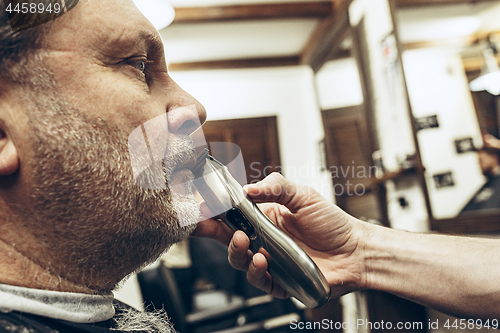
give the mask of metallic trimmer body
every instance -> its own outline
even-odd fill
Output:
[[[265,255],[268,261],[268,270],[273,279],[282,286],[292,296],[296,298],[309,308],[316,308],[325,304],[330,296],[330,288],[324,276],[309,256],[294,241],[267,218],[243,189],[241,185],[233,178],[225,166],[208,154],[206,149],[198,158],[197,163],[193,171],[195,178],[194,184],[212,212],[234,231],[241,230],[247,234],[250,240],[250,248],[253,253],[260,252]]]

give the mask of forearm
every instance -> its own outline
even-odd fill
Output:
[[[500,240],[411,233],[367,225],[365,252],[366,274],[367,288],[386,291],[453,315],[465,318],[500,318]]]

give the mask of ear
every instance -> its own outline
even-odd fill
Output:
[[[0,176],[4,176],[13,174],[18,170],[19,166],[19,158],[17,150],[12,140],[1,127],[0,130]]]

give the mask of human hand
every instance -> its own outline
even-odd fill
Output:
[[[207,218],[213,216],[213,214],[208,207],[204,200],[200,204],[200,211],[201,215],[207,219],[199,222],[195,230],[191,235],[193,237],[199,237],[210,238],[218,241],[224,245],[228,246],[233,236],[233,231],[226,225],[222,222],[213,218]]]
[[[493,149],[500,150],[500,140],[489,134],[484,134],[483,136],[484,148],[488,148]]]
[[[261,182],[254,185],[246,185],[245,190],[256,202],[260,203],[259,208],[282,230],[307,252],[324,274],[331,288],[332,297],[336,298],[346,293],[363,288],[366,284],[363,255],[364,231],[364,223],[354,218],[326,200],[310,187],[297,185],[287,180],[277,173],[273,173]],[[247,278],[250,283],[276,297],[285,298],[289,296],[283,288],[275,283],[267,271],[267,261],[264,255],[260,253],[253,254],[249,249],[250,241],[244,232],[238,230],[233,236],[229,246],[229,262],[236,269],[247,271]]]

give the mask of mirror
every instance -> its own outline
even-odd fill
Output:
[[[498,160],[497,156],[475,151],[483,147],[483,133],[488,132],[498,138],[498,98],[484,92],[470,93],[469,82],[480,75],[482,63],[482,51],[486,48],[488,36],[500,30],[497,18],[500,13],[500,0],[476,3],[421,7],[401,7],[396,9],[395,15],[400,41],[405,48],[402,56],[412,113],[415,120],[415,133],[424,170],[425,186],[429,200],[432,229],[447,231],[440,228],[456,227],[458,232],[489,232],[500,228],[493,223],[500,213],[500,186],[496,190],[494,179],[499,174],[490,170]],[[488,163],[480,166],[479,157],[485,160],[485,155]],[[484,227],[479,224],[480,219],[486,221]]]

